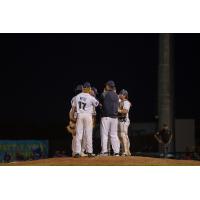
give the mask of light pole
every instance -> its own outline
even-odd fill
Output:
[[[158,117],[159,117],[158,121],[158,125],[159,129],[162,128],[163,124],[167,124],[170,130],[173,131],[174,123],[173,102],[173,76],[172,55],[172,34],[168,33],[161,33],[159,37],[159,57],[158,78]],[[174,150],[174,146],[172,141],[168,151],[173,152]]]

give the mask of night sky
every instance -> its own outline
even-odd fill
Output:
[[[11,138],[50,138],[64,135],[64,127],[67,122],[67,118],[70,107],[70,101],[74,94],[74,89],[76,85],[89,80],[93,86],[97,87],[100,94],[103,90],[104,84],[107,80],[115,80],[118,91],[123,88],[129,90],[129,98],[133,105],[131,113],[131,120],[136,122],[153,121],[157,111],[157,88],[158,48],[158,40],[159,34],[0,34],[0,87],[1,91],[0,100],[0,138],[8,139]],[[200,56],[200,34],[174,34],[173,43],[173,61],[175,81],[175,116],[181,118],[200,118],[199,78]]]

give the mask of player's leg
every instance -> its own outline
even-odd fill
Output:
[[[118,119],[116,118],[117,119],[113,118],[110,118],[110,135],[112,148],[114,152],[114,154],[119,154],[120,148],[120,144],[118,136]]]
[[[75,141],[76,143],[75,139],[76,141],[76,136],[73,136],[72,141],[72,156],[76,155],[75,154]]]
[[[128,134],[128,133],[127,131],[127,136],[128,148],[128,155],[131,156],[130,146],[130,142]]]
[[[81,156],[84,157],[88,155],[86,153],[85,155],[86,149],[86,145],[87,145],[85,133],[85,129],[83,132],[83,134],[81,146]]]
[[[93,124],[92,115],[90,114],[83,114],[85,115],[84,120],[84,130],[85,136],[86,146],[86,150],[88,154],[92,154],[93,152],[92,136],[93,128]]]
[[[119,122],[120,126],[120,128],[119,135],[121,139],[122,148],[123,152],[122,150],[122,155],[128,155],[128,142],[126,132],[127,127],[125,123],[126,122]]]
[[[123,140],[121,135],[122,129],[123,128],[120,121],[118,121],[118,136],[120,143],[120,153],[123,153],[125,151],[124,148]]]
[[[168,146],[166,142],[163,146],[164,146],[164,157],[167,158],[168,154]]]
[[[79,114],[77,120],[76,126],[76,130],[75,145],[75,153],[80,155],[81,151],[81,145],[83,134],[83,115],[81,114]]]
[[[127,122],[126,121],[123,125],[124,139],[124,141],[125,145],[124,143],[125,154],[130,156],[131,155],[130,150],[130,143],[128,135],[128,131],[129,123]]]
[[[109,130],[110,122],[108,117],[102,117],[101,120],[100,128],[101,142],[101,154],[109,153],[108,152],[108,134]]]
[[[111,149],[112,151],[111,145],[110,134],[108,132],[108,140],[107,145],[108,151],[108,155],[111,155]]]

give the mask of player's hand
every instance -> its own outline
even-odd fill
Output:
[[[120,109],[118,109],[118,113],[122,113],[122,110]]]

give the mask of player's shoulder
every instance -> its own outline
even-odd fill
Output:
[[[106,97],[104,96],[106,96],[108,92],[107,91],[103,91],[105,92],[102,92],[101,97],[104,98]]]
[[[124,102],[124,105],[131,107],[132,104],[131,104],[129,100],[125,99],[127,100],[124,100],[123,104]]]
[[[85,96],[85,93],[82,92],[77,95],[76,94],[76,98],[81,96]]]
[[[106,96],[108,96],[108,98],[114,99],[118,101],[119,99],[118,94],[116,92],[112,91],[108,91]]]
[[[76,96],[74,96],[73,98],[72,96],[71,102],[73,102],[75,100]]]
[[[90,95],[89,94],[90,97],[89,98],[93,100],[97,101],[97,100],[94,96]]]
[[[124,103],[131,104],[129,100],[125,99],[124,102]]]
[[[78,97],[83,97],[87,99],[95,99],[95,97],[94,97],[88,93],[80,93]]]

